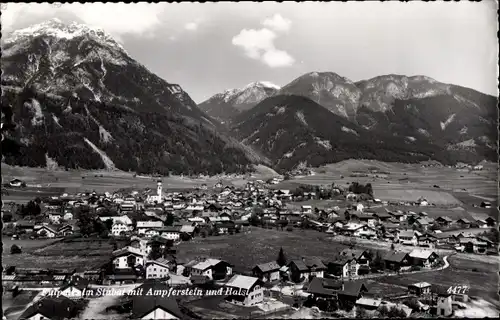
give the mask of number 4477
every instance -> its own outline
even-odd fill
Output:
[[[462,286],[450,286],[447,291],[448,294],[466,294],[469,290],[469,286],[465,286],[466,285]]]

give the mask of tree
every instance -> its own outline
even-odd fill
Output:
[[[175,218],[173,214],[169,212],[169,214],[168,212],[166,218],[165,222],[165,226],[172,226],[174,224]]]
[[[80,229],[80,233],[87,236],[93,233],[94,231],[94,220],[92,216],[91,215],[90,210],[87,206],[82,206],[77,209],[77,213],[78,219],[77,224]]]
[[[22,252],[22,251],[21,247],[18,246],[14,244],[15,245],[12,245],[10,250],[11,254],[21,254]]]
[[[281,247],[279,252],[277,260],[277,264],[281,267],[285,265],[286,265],[287,261],[283,251],[283,248]]]
[[[395,246],[393,242],[391,245],[391,250],[394,251],[395,250]]]
[[[111,219],[107,219],[104,224],[105,224],[105,226],[108,232],[109,230],[109,233],[112,229],[113,224],[113,220]]]
[[[161,251],[160,244],[155,242],[152,245],[151,250],[148,256],[148,259],[153,260],[155,260],[162,257],[162,255],[163,255]]]

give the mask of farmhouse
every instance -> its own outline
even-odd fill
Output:
[[[232,265],[222,260],[214,259],[209,258],[203,261],[193,261],[185,265],[186,271],[192,275],[203,276],[207,276],[209,279],[218,280],[224,279],[227,275],[232,275],[233,267]]]
[[[43,226],[36,226],[35,228],[35,232],[40,236],[49,238],[53,238],[58,234],[57,231],[50,227],[45,225],[41,225]]]
[[[136,295],[131,295],[132,309],[132,313],[131,318],[134,319],[152,320],[161,319],[184,319],[185,317],[182,313],[174,297],[170,296],[155,295],[154,292],[168,292],[169,286],[156,280],[147,280],[144,284],[135,289],[134,292],[140,293]]]
[[[405,270],[410,268],[411,264],[411,259],[408,253],[402,252],[387,252],[385,256],[383,258],[384,264],[386,269],[389,269],[395,271]]]
[[[304,278],[315,277],[324,278],[324,273],[327,269],[326,267],[320,259],[315,257],[309,258],[304,257],[301,259],[291,260],[288,264],[289,271],[292,281],[296,282],[300,282],[300,280]]]
[[[74,277],[68,284],[64,285],[60,288],[59,289],[60,294],[71,299],[79,299],[84,297],[84,293],[85,289],[87,289],[89,285],[89,281],[87,279],[80,277]]]
[[[430,268],[438,261],[436,260],[440,257],[434,252],[435,251],[429,250],[416,249],[409,253],[409,256],[411,260],[413,265],[420,266],[426,268]]]
[[[58,297],[47,297],[32,304],[23,312],[19,319],[33,320],[46,319],[72,319],[76,317],[78,313],[77,304],[72,300],[64,296],[60,296]]]
[[[270,262],[257,265],[252,269],[253,275],[258,278],[264,281],[265,282],[272,282],[280,279],[280,271],[279,273],[280,266],[274,261]]]
[[[447,227],[451,225],[453,221],[452,219],[446,216],[442,216],[435,219],[435,223],[439,224],[442,227]]]
[[[408,286],[408,290],[409,294],[412,294],[417,296],[428,295],[431,293],[431,284],[430,284],[426,282],[418,282],[420,283],[415,283]]]
[[[466,252],[471,253],[484,254],[487,252],[488,244],[486,241],[476,238],[460,238],[459,243],[464,246],[465,253]]]
[[[231,302],[237,304],[245,306],[250,306],[262,303],[264,296],[264,290],[262,286],[263,285],[262,281],[257,278],[241,275],[234,275],[224,286],[235,294],[230,294],[226,299]]]
[[[417,246],[418,241],[417,236],[415,231],[409,230],[404,230],[399,233],[399,242],[405,245]]]
[[[112,254],[113,258],[113,264],[116,269],[125,269],[132,268],[138,265],[144,265],[144,256],[140,250],[130,246],[114,251]]]
[[[359,267],[355,258],[351,256],[347,256],[339,255],[332,261],[328,263],[328,273],[337,277],[348,278],[352,277],[357,275]]]
[[[145,266],[146,272],[146,278],[149,279],[153,278],[156,279],[162,279],[168,277],[170,268],[169,264],[171,263],[166,259],[162,258],[160,258],[161,259],[147,261]]]
[[[163,223],[162,221],[154,220],[144,220],[142,221],[137,221],[136,228],[137,233],[138,235],[142,235],[145,234],[148,229],[162,228],[163,227]]]

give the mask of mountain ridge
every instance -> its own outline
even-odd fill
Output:
[[[167,82],[128,55],[118,43],[104,33],[75,23],[67,25],[56,19],[12,33],[2,44],[2,104],[15,106],[13,112],[19,123],[19,131],[12,136],[18,139],[22,146],[20,155],[7,157],[5,162],[15,165],[46,166],[51,161],[68,168],[103,169],[115,168],[143,173],[158,173],[162,174],[244,172],[249,170],[256,156],[234,139],[216,130],[219,124],[198,108],[196,104],[181,86]]]

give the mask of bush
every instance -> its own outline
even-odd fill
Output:
[[[293,232],[293,227],[292,226],[288,226],[286,229],[286,230],[291,232],[292,230]]]
[[[22,251],[21,247],[18,246],[14,244],[15,245],[12,245],[10,250],[11,254],[21,254],[22,252]]]

